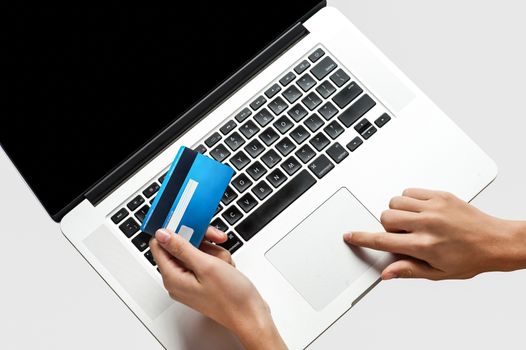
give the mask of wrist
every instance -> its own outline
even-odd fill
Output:
[[[504,240],[504,246],[500,249],[500,253],[497,260],[498,266],[496,270],[505,271],[511,271],[526,268],[526,221],[503,221],[501,226],[506,231],[502,233],[507,237]]]
[[[266,311],[257,313],[257,316],[249,320],[247,320],[237,327],[236,334],[242,343],[244,348],[248,350],[284,349],[288,349],[287,348],[280,335],[270,313],[267,306]]]

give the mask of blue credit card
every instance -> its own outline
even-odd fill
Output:
[[[234,172],[231,168],[195,151],[181,146],[168,172],[156,197],[141,226],[142,231],[153,236],[158,229],[166,228],[182,236],[195,246],[199,246],[205,234],[211,220],[226,189]]]

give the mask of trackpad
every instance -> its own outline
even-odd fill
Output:
[[[343,233],[355,230],[376,232],[384,230],[374,216],[344,187],[338,191],[290,232],[264,255],[267,259],[306,300],[316,310],[321,310],[345,290],[385,254],[371,250],[351,248],[343,241]]]

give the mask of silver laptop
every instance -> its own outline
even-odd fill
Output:
[[[66,237],[161,344],[168,349],[233,349],[240,346],[235,338],[218,325],[168,297],[148,246],[148,236],[138,229],[178,148],[183,144],[232,167],[236,171],[211,224],[229,233],[229,240],[222,245],[232,253],[238,268],[252,280],[268,303],[285,342],[292,350],[305,348],[379,281],[379,273],[393,257],[387,254],[347,247],[341,235],[349,230],[382,231],[379,218],[391,198],[410,186],[450,191],[469,201],[494,179],[498,171],[494,162],[338,11],[317,0],[297,2],[267,1],[263,7],[227,2],[200,4],[186,3],[183,8],[146,9],[142,8],[23,11],[12,17],[17,23],[9,40],[16,46],[6,51],[11,63],[12,116],[0,130],[1,144],[50,215],[59,222]]]

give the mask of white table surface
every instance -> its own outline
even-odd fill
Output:
[[[339,8],[404,71],[497,162],[501,170],[496,181],[473,202],[476,206],[497,216],[526,220],[526,149],[524,100],[526,79],[525,8],[522,1],[450,0],[435,1],[407,0],[332,0],[329,4]],[[0,151],[0,213],[1,231],[0,276],[0,349],[158,349],[162,348],[61,234],[58,225],[49,218],[2,151]],[[318,339],[310,349],[354,348],[359,349],[524,349],[524,330],[526,307],[526,271],[510,273],[490,273],[468,281],[427,282],[402,280],[382,283]]]

